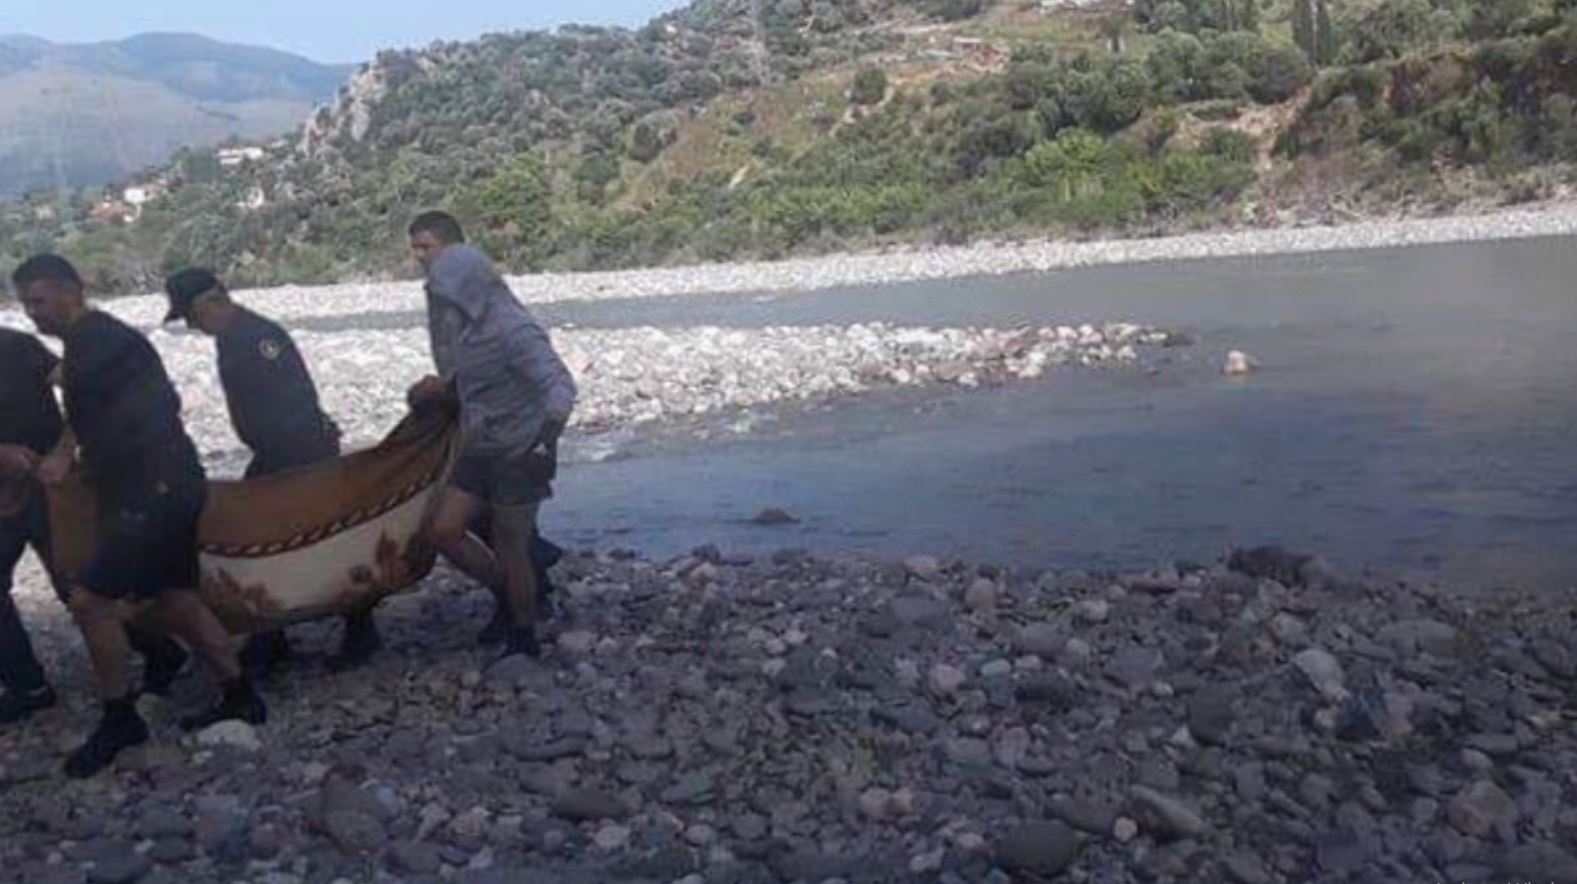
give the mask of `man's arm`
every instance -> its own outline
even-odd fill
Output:
[[[57,484],[64,480],[74,466],[77,454],[77,440],[73,431],[68,426],[62,433],[60,439],[54,449],[38,461],[35,468],[35,474],[40,481],[46,484]]]
[[[547,418],[538,437],[539,442],[554,443],[565,428],[576,403],[578,391],[572,375],[555,350],[546,331],[538,326],[532,326],[524,333],[516,336],[511,340],[510,368],[522,377],[529,386],[543,395]]]
[[[24,477],[32,474],[39,461],[39,456],[32,450],[24,446],[8,444],[2,444],[0,448],[0,476],[15,478]]]

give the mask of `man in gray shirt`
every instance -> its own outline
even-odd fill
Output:
[[[551,481],[556,474],[557,443],[574,406],[577,393],[573,379],[545,333],[481,252],[466,243],[456,219],[440,211],[420,215],[409,227],[410,245],[426,276],[429,332],[438,375],[424,378],[409,392],[413,403],[452,394],[459,399],[461,416],[460,450],[449,480],[430,517],[428,532],[434,543],[451,563],[492,590],[510,621],[505,654],[537,655],[537,585],[530,554],[539,505],[552,495]],[[485,544],[469,530],[484,515],[490,524],[490,544]]]

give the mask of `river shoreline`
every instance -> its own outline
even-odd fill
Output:
[[[798,292],[932,280],[978,278],[1104,266],[1371,250],[1577,235],[1577,202],[1561,201],[1507,210],[1426,218],[1368,220],[1338,225],[1202,232],[1163,237],[1085,241],[1062,240],[982,241],[967,245],[845,253],[774,261],[510,276],[509,283],[524,302],[535,304],[748,293]],[[238,292],[239,298],[282,320],[409,312],[423,309],[422,289],[416,280],[351,282],[320,286],[287,286]],[[164,313],[162,296],[141,295],[114,299],[106,305],[118,315],[146,328],[156,324]],[[0,324],[26,325],[18,309],[0,307]]]

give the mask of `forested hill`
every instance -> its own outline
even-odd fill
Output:
[[[187,151],[169,168],[142,176],[156,195],[134,219],[103,211],[96,193],[64,199],[54,192],[2,207],[0,265],[36,248],[57,247],[79,259],[105,290],[144,289],[165,270],[191,262],[215,265],[244,283],[310,282],[410,274],[402,228],[415,210],[437,206],[455,210],[490,251],[516,269],[604,267],[691,262],[1009,234],[1116,235],[1237,224],[1267,225],[1338,213],[1445,210],[1454,205],[1538,198],[1562,188],[1577,133],[1577,14],[1572,0],[971,0],[702,0],[637,30],[571,27],[382,54],[290,141],[244,163],[223,163],[210,151]]]
[[[163,163],[182,145],[215,145],[231,137],[269,139],[291,131],[316,104],[331,99],[354,68],[320,64],[284,52],[220,42],[189,34],[150,33],[116,41],[63,45],[21,35],[0,35],[0,198],[44,187],[101,186],[151,164]]]

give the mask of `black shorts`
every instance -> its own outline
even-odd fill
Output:
[[[534,454],[490,454],[462,454],[457,460],[450,475],[449,484],[494,506],[522,506],[539,504],[553,495],[551,481],[556,473],[555,458]]]
[[[99,544],[91,561],[78,576],[78,582],[93,594],[108,598],[151,599],[167,589],[197,589],[199,579],[197,544],[198,524],[206,498],[206,484],[201,478],[140,483],[130,488],[98,489],[100,498]]]

